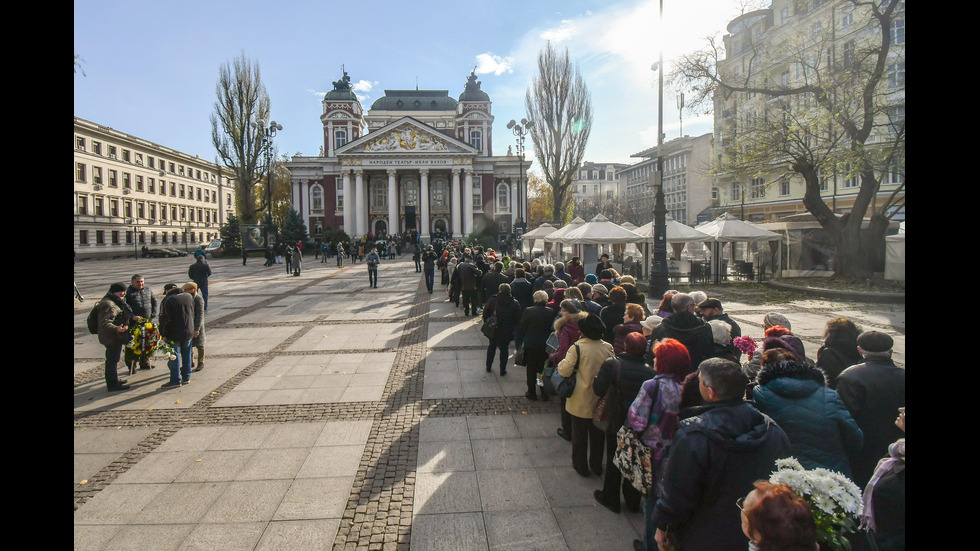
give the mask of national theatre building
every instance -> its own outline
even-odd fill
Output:
[[[286,164],[291,173],[292,204],[316,239],[326,227],[341,228],[352,237],[417,230],[425,240],[440,232],[460,238],[493,225],[498,235],[509,234],[526,216],[525,190],[521,184],[521,161],[517,155],[493,156],[491,100],[472,73],[457,101],[445,90],[387,90],[365,114],[352,89],[346,72],[322,101],[323,144],[318,157],[295,156]]]

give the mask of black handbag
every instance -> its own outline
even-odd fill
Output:
[[[514,361],[515,365],[520,366],[526,366],[526,351],[523,344],[516,348],[514,357]]]
[[[498,325],[498,321],[495,315],[492,315],[485,319],[481,328],[481,331],[488,339],[492,340],[493,339]]]

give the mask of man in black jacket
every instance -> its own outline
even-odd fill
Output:
[[[694,314],[695,304],[690,295],[683,293],[678,293],[670,300],[674,313],[663,321],[648,338],[648,342],[652,343],[665,338],[674,338],[684,344],[690,354],[692,370],[697,369],[701,362],[713,355],[714,342],[710,326]],[[652,352],[648,348],[648,354],[645,359],[652,365],[653,361]]]
[[[903,432],[898,429],[893,422],[898,413],[898,408],[905,407],[905,369],[897,367],[892,360],[893,339],[887,334],[876,331],[867,331],[860,334],[857,339],[858,350],[866,361],[845,369],[837,379],[837,391],[851,415],[864,434],[864,446],[851,461],[855,483],[863,488],[870,479],[879,459],[888,456],[888,448],[890,444],[903,436]]]
[[[207,310],[208,302],[208,284],[209,278],[212,274],[211,269],[207,262],[205,257],[197,257],[196,262],[189,267],[188,272],[188,277],[197,284],[205,305],[205,310]]]
[[[161,386],[164,388],[177,387],[189,383],[191,364],[192,338],[194,334],[194,303],[192,297],[175,284],[169,282],[164,288],[166,295],[160,305],[160,334],[169,341],[174,348],[175,359],[167,361],[170,372],[170,381]]]
[[[731,337],[733,340],[741,336],[741,331],[740,326],[725,313],[724,314],[722,303],[717,298],[709,298],[697,305],[696,309],[700,311],[702,319],[706,322],[714,320],[719,320],[731,325]]]
[[[737,363],[712,357],[700,365],[700,392],[707,405],[685,409],[671,447],[661,495],[657,497],[647,524],[647,548],[674,546],[685,551],[744,551],[749,543],[742,531],[739,516],[731,513],[734,503],[753,489],[755,480],[766,479],[775,468],[775,460],[791,455],[789,440],[784,431],[770,418],[742,399],[747,380]],[[653,527],[655,543],[649,540]]]

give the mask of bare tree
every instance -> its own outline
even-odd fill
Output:
[[[260,77],[258,64],[247,59],[243,52],[239,57],[221,66],[216,87],[216,100],[211,118],[212,138],[220,163],[230,169],[236,188],[237,211],[242,223],[257,223],[259,213],[268,209],[264,195],[256,195],[256,188],[262,177],[262,172],[259,168],[263,146],[263,141],[258,129],[252,127],[250,123],[258,119],[269,121],[270,101]]]
[[[836,0],[837,7],[827,28],[815,16],[805,33],[789,34],[793,24],[769,27],[758,34],[736,29],[723,45],[712,38],[703,50],[684,56],[673,71],[673,80],[693,91],[693,105],[712,106],[721,125],[722,161],[717,173],[739,187],[739,194],[764,194],[766,186],[786,182],[794,176],[804,180],[804,205],[836,243],[836,274],[861,279],[871,277],[890,218],[904,208],[905,141],[904,56],[905,0]],[[857,190],[851,211],[839,217],[825,201],[823,186],[831,174],[837,174]],[[855,32],[837,32],[834,17],[849,17]],[[885,178],[893,187],[885,197],[878,197]],[[862,230],[863,219],[870,215],[869,229]],[[752,14],[746,14],[741,22],[751,21]],[[730,63],[725,54],[738,62]]]
[[[575,174],[583,158],[590,133],[592,121],[591,96],[581,74],[570,62],[567,47],[563,53],[557,53],[549,41],[538,57],[538,73],[526,93],[525,102],[527,117],[532,123],[529,127],[534,149],[546,182],[552,189],[551,220],[561,220],[563,209],[568,206],[567,195]]]

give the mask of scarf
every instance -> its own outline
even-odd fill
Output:
[[[888,447],[889,456],[880,460],[871,479],[868,484],[863,495],[864,507],[861,517],[861,527],[872,532],[876,531],[876,527],[873,504],[873,496],[876,485],[883,476],[900,469],[904,468],[905,456],[905,438],[901,438]]]

